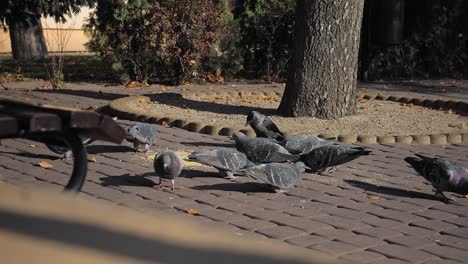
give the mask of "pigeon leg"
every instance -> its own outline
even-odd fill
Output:
[[[331,166],[333,167],[328,167],[325,171],[325,172],[330,173],[336,171],[337,167],[336,169],[336,166]]]
[[[68,159],[67,160],[72,158],[73,154],[71,150],[69,150],[65,152],[64,155],[64,159]]]
[[[226,175],[225,179],[232,180],[234,180],[240,177],[237,176],[234,176],[234,173],[230,171],[226,171],[226,173],[225,171]]]
[[[448,203],[450,201],[455,201],[455,199],[454,198],[445,196],[442,191],[435,190],[435,196],[437,199],[441,199],[444,203]]]
[[[277,193],[287,193],[288,191],[289,190],[281,189],[275,189],[274,191]]]
[[[145,150],[145,152],[148,152],[149,150],[149,144],[145,144],[144,146]]]
[[[175,188],[175,180],[173,179],[171,179],[171,190],[174,190]]]
[[[159,177],[159,183],[158,184],[159,188],[162,188],[163,187],[162,182],[162,177]]]
[[[137,152],[139,151],[139,143],[135,141],[133,144],[134,146],[134,151]]]

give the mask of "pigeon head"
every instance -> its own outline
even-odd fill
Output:
[[[244,133],[240,132],[235,132],[234,134],[233,132],[232,139],[237,143],[241,141],[247,137]]]
[[[252,111],[248,114],[247,119],[245,126],[251,125],[254,124],[258,124],[263,121],[263,118],[262,118],[264,115],[256,111]]]
[[[127,131],[127,135],[126,137],[127,141],[133,141],[137,135],[141,133],[140,130],[139,126],[135,125],[134,125],[130,127],[129,127]]]
[[[301,173],[304,173],[305,171],[305,169],[306,165],[302,162],[299,162],[295,163],[295,166],[297,170]]]
[[[416,172],[421,175],[427,179],[426,172],[425,174],[426,162],[423,160],[418,158],[412,157],[406,157],[404,160],[411,165]],[[431,180],[429,179],[428,179],[429,181]]]

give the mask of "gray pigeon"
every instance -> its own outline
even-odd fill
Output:
[[[284,139],[284,135],[274,123],[270,117],[256,111],[252,111],[248,114],[247,119],[246,126],[249,125],[252,127],[255,132],[257,137],[260,137],[274,139],[280,141]]]
[[[54,144],[46,143],[45,146],[50,150],[53,152],[58,154],[63,155],[62,159],[70,159],[73,155],[72,151],[70,147],[64,143],[65,144]],[[79,136],[79,137],[84,145],[88,145],[94,142],[96,140],[95,139]]]
[[[334,166],[342,164],[353,160],[361,156],[365,155],[369,155],[372,151],[368,151],[361,147],[352,147],[341,145],[326,145],[314,149],[308,153],[301,155],[301,160],[310,168],[320,173],[327,171],[332,171]]]
[[[193,152],[188,158],[197,162],[215,167],[217,169],[221,172],[225,173],[227,179],[233,179],[238,178],[233,175],[236,174],[243,174],[242,172],[245,167],[254,164],[248,160],[245,154],[240,152],[233,148],[218,148],[204,152]]]
[[[182,170],[183,166],[183,161],[179,154],[175,152],[171,151],[163,151],[156,156],[154,160],[154,167],[156,175],[159,176],[159,186],[162,187],[162,178],[171,180],[171,189],[174,190],[175,186],[175,178],[179,176]]]
[[[235,132],[232,137],[234,139],[236,148],[238,151],[242,152],[246,155],[248,159],[256,163],[282,162],[289,161],[296,161],[301,157],[298,155],[293,155],[286,149],[282,146],[278,144],[267,138],[250,138],[244,134],[240,132]]]
[[[309,152],[318,147],[329,144],[336,143],[336,140],[331,138],[327,139],[324,139],[310,135],[304,134],[298,134],[286,138],[280,143],[291,153],[300,155],[305,154]]]
[[[416,171],[419,174],[431,183],[434,189],[436,198],[442,198],[444,201],[453,200],[453,198],[448,198],[442,193],[445,191],[453,192],[464,195],[468,194],[468,169],[461,164],[456,162],[437,158],[431,158],[418,154],[414,154],[420,158],[410,157],[406,157],[404,160],[412,166]]]
[[[152,125],[145,123],[137,123],[132,126],[128,128],[126,140],[133,143],[135,152],[140,152],[139,147],[140,145],[144,145],[145,152],[149,151],[149,146],[154,144],[156,140],[156,130]]]
[[[285,188],[291,187],[296,183],[300,176],[305,170],[305,164],[302,162],[295,163],[275,163],[263,164],[247,168],[245,171],[247,176],[249,176],[261,182],[269,185],[277,192],[286,192]]]

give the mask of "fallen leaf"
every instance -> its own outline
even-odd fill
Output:
[[[161,125],[164,127],[168,128],[169,127],[170,127],[167,121],[163,121]]]
[[[142,86],[142,84],[136,81],[132,81],[125,86],[128,88],[133,88]]]
[[[49,89],[48,85],[43,85],[41,86],[35,87],[34,91],[35,90],[49,90]]]
[[[97,161],[95,156],[88,156],[87,159],[88,161],[93,162],[97,162]]]
[[[412,107],[414,107],[414,105],[415,104],[411,103],[407,106]]]
[[[38,164],[39,166],[46,169],[54,167],[52,165],[45,161],[40,161]]]
[[[452,109],[450,109],[446,111],[448,112],[446,113],[451,114],[455,114],[455,111]]]
[[[380,196],[372,195],[373,196],[369,196],[369,199],[374,200],[378,200],[382,198]]]
[[[139,101],[140,103],[145,104],[150,103],[150,100],[146,98],[140,98]]]
[[[33,144],[30,144],[29,147],[34,148],[37,146]]]
[[[200,212],[194,209],[188,208],[185,209],[185,210],[188,214],[195,215],[199,215],[200,213]]]
[[[118,117],[116,116],[111,118],[113,119],[111,120],[118,120]]]
[[[467,193],[464,197],[468,199],[468,195]]]

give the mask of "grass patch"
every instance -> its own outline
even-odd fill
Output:
[[[85,54],[66,54],[64,60],[64,66],[63,70],[64,74],[64,78],[66,82],[111,82],[117,80],[116,75],[111,67],[112,63],[102,59],[93,54],[87,53]],[[36,61],[28,60],[15,60],[9,55],[0,55],[0,74],[3,75],[13,74],[11,75],[21,74],[24,78],[35,79],[40,79],[47,80],[48,78],[47,72],[45,68],[45,63],[49,63],[49,59]]]

